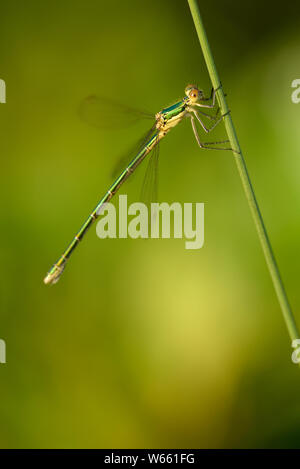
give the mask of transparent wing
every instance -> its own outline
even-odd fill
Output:
[[[158,139],[156,144],[149,156],[149,160],[144,179],[141,194],[141,199],[149,208],[153,202],[157,202],[158,198],[158,173],[159,151],[159,142]]]
[[[93,126],[104,129],[118,129],[127,127],[135,123],[141,119],[153,119],[156,117],[151,113],[118,103],[118,102],[111,99],[93,95],[91,95],[82,101],[79,107],[79,114],[82,120]]]
[[[134,146],[131,150],[127,152],[119,158],[112,172],[112,177],[114,178],[118,176],[121,172],[123,170],[127,167],[129,163],[144,147],[152,135],[156,127],[155,124],[146,133]]]

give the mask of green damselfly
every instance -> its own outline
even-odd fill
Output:
[[[138,151],[134,157],[113,183],[97,205],[73,239],[65,251],[47,274],[44,280],[44,284],[53,284],[57,282],[65,267],[67,261],[78,244],[82,240],[88,229],[101,213],[105,206],[112,198],[124,183],[153,149],[157,148],[159,141],[167,135],[171,129],[180,123],[185,117],[189,117],[191,121],[192,127],[197,143],[201,149],[224,150],[228,150],[235,151],[230,148],[213,145],[228,143],[228,140],[212,142],[201,142],[196,125],[196,121],[200,124],[203,130],[207,133],[211,132],[223,118],[226,115],[218,116],[219,108],[214,116],[200,110],[200,108],[214,109],[215,105],[216,95],[217,90],[212,89],[210,97],[205,97],[204,93],[197,86],[189,85],[185,88],[185,97],[178,102],[164,109],[156,114],[154,124],[148,133],[146,138]],[[204,124],[202,116],[214,122],[209,127]]]

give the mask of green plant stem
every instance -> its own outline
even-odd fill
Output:
[[[270,273],[288,331],[292,340],[296,339],[300,337],[293,314],[290,307],[287,296],[271,246],[262,217],[249,176],[244,158],[242,154],[231,116],[227,114],[224,119],[226,129],[231,146],[235,150],[240,153],[233,153],[248,203],[252,214],[259,238]],[[197,0],[188,0],[189,5],[208,70],[212,83],[214,89],[218,89],[217,96],[222,114],[226,114],[229,110],[217,71],[198,7]]]

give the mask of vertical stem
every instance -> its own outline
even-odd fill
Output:
[[[233,153],[244,190],[253,218],[266,261],[280,305],[285,322],[290,336],[292,340],[296,339],[300,337],[287,296],[271,246],[263,220],[255,195],[248,172],[244,158],[242,154],[232,119],[230,113],[224,118],[225,126],[231,145],[238,153]],[[214,90],[218,88],[217,95],[222,114],[225,114],[229,110],[227,104],[222,88],[219,88],[221,84],[214,61],[201,17],[198,5],[196,0],[188,0],[189,5],[205,60]]]

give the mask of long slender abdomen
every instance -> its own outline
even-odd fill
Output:
[[[121,174],[114,182],[80,229],[71,242],[63,254],[53,266],[44,279],[44,284],[55,284],[59,279],[65,267],[67,261],[74,250],[95,220],[96,220],[105,206],[111,199],[134,171],[158,142],[164,135],[164,133],[156,131],[154,134],[141,150]]]

